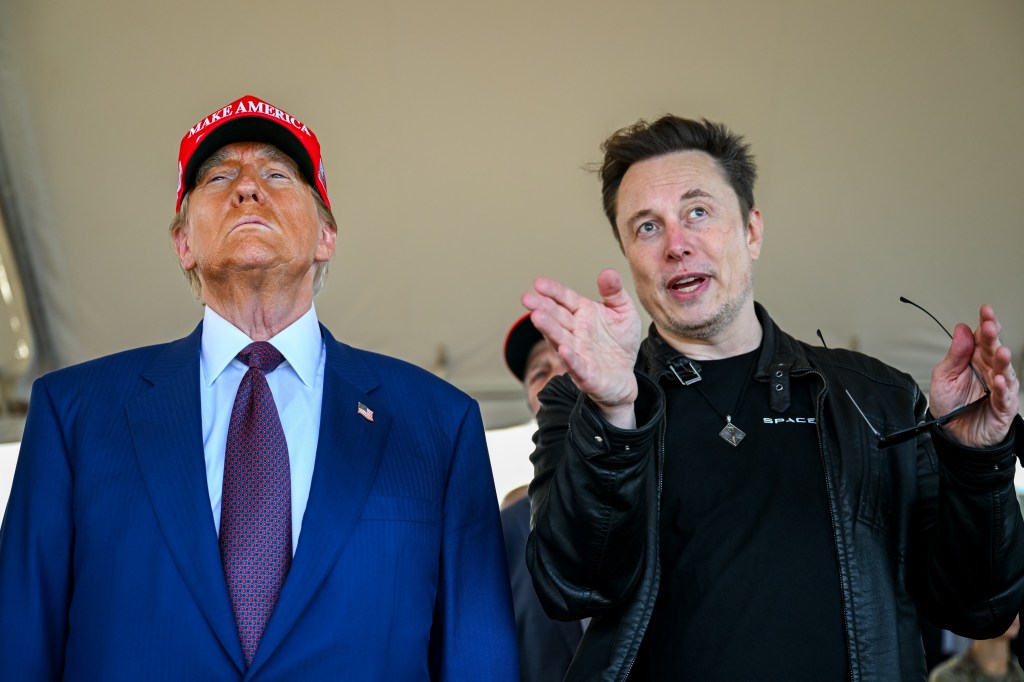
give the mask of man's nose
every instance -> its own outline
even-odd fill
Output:
[[[690,243],[689,235],[685,228],[674,222],[666,224],[666,242],[665,246],[666,256],[669,260],[680,260],[687,256],[692,255],[692,247]]]
[[[264,193],[258,178],[255,172],[251,170],[243,169],[238,175],[234,183],[234,196],[236,204],[241,204],[249,201],[253,201],[257,203],[262,203],[264,199]]]

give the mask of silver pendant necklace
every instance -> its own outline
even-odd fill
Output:
[[[726,424],[719,433],[719,437],[734,447],[738,447],[747,434],[732,422],[732,415],[736,414],[742,403],[752,379],[747,378],[744,382],[733,410],[728,414],[722,414],[706,395],[696,384],[701,381],[700,366],[691,360],[682,357],[678,357],[668,364],[669,368],[681,384],[685,386],[692,386],[717,415],[725,420]]]
[[[740,429],[731,422],[731,415],[726,415],[726,426],[719,432],[719,436],[734,447],[738,446],[739,444],[746,436],[745,432]]]

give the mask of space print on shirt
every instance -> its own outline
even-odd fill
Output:
[[[813,425],[817,424],[817,418],[813,416],[808,416],[804,417],[798,416],[774,416],[772,417],[762,417],[762,423],[766,425]]]

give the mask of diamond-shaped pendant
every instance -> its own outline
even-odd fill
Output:
[[[730,422],[720,431],[719,436],[728,443],[735,447],[745,438],[746,433]]]

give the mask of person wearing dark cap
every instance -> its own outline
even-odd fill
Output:
[[[35,383],[11,495],[0,535],[0,679],[9,680],[445,680],[514,680],[517,676],[514,623],[494,492],[478,406],[472,399],[432,375],[400,361],[346,346],[318,323],[313,302],[335,249],[336,233],[318,139],[302,121],[257,97],[245,96],[219,109],[189,129],[179,147],[177,205],[170,232],[177,258],[205,312],[199,327],[181,340],[113,355],[44,376]]]
[[[558,682],[562,680],[583,633],[582,622],[552,620],[544,611],[537,597],[525,560],[525,549],[530,530],[530,502],[523,489],[523,494],[512,500],[506,499],[506,506],[500,512],[513,597],[519,653],[521,682]],[[543,337],[527,315],[523,315],[509,330],[504,347],[506,364],[514,376],[523,384],[531,413],[535,415],[541,407],[537,396],[550,379],[565,372],[565,367],[556,350]]]

